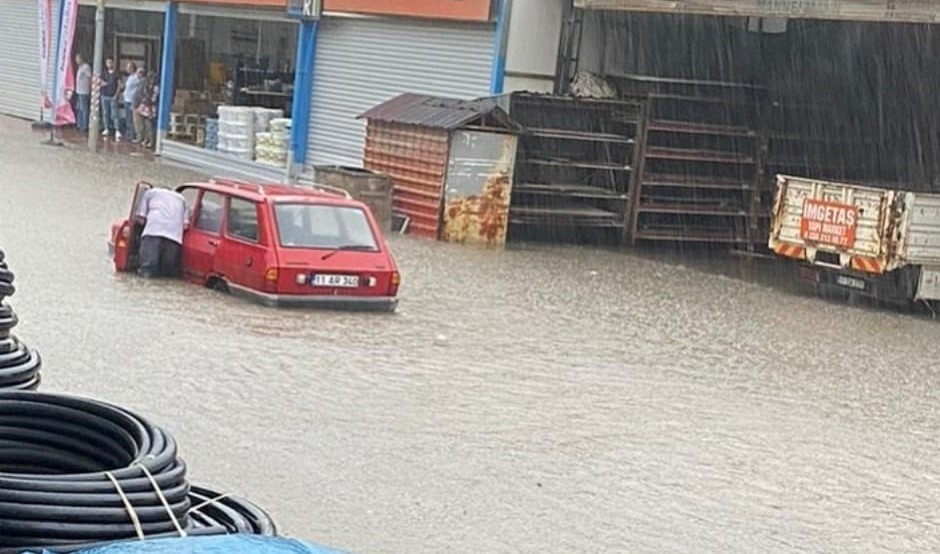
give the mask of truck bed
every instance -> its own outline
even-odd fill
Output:
[[[805,260],[814,264],[846,268],[872,273],[884,273],[907,265],[940,266],[940,195],[905,191],[798,177],[778,175],[775,201],[771,214],[770,248],[781,255]]]

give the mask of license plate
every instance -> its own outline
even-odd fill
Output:
[[[866,283],[864,280],[842,275],[836,276],[836,284],[848,288],[859,290],[866,290]]]
[[[322,287],[335,287],[354,288],[359,286],[359,277],[357,276],[325,274],[315,274],[311,281],[311,285]]]

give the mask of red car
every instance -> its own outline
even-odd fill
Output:
[[[248,183],[226,179],[214,179],[207,182],[185,184],[175,189],[185,196],[191,209],[191,219],[184,234],[182,249],[182,271],[187,280],[273,306],[298,306],[395,311],[400,278],[396,263],[368,206],[350,198],[344,191],[318,186],[308,188]],[[129,217],[112,224],[110,245],[116,271],[137,271],[137,253],[142,227],[135,216],[143,195],[152,185],[142,182],[137,184]]]

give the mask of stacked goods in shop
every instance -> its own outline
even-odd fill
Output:
[[[254,128],[256,132],[267,132],[269,129],[269,124],[272,119],[283,117],[283,111],[279,109],[275,109],[256,107],[257,108],[252,108],[254,112]]]
[[[21,342],[11,331],[18,324],[18,319],[11,306],[4,302],[4,298],[13,295],[15,288],[13,284],[14,276],[7,265],[4,252],[0,249],[0,390],[6,389],[15,390],[34,390],[40,385],[40,377],[41,359],[38,353]]]
[[[291,119],[287,118],[274,118],[269,121],[270,132],[256,135],[256,160],[259,162],[280,167],[285,167],[287,162],[287,154],[290,142],[290,129]]]
[[[271,133],[285,137],[289,137],[291,126],[291,118],[275,118],[270,121],[270,131]]]
[[[219,128],[217,149],[221,152],[240,158],[248,160],[253,159],[254,149],[255,117],[253,108],[230,106],[219,106],[218,111],[219,118],[218,122]]]
[[[206,121],[204,145],[204,148],[210,150],[218,150],[219,132],[219,121],[216,119],[207,119]]]

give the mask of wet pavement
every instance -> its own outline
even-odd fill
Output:
[[[491,252],[400,237],[391,240],[404,275],[400,312],[390,316],[264,309],[188,284],[147,282],[114,273],[105,252],[109,222],[126,212],[134,179],[174,183],[194,176],[165,165],[113,154],[91,155],[77,146],[47,147],[21,123],[0,119],[0,240],[19,279],[13,302],[22,320],[17,333],[45,356],[44,389],[89,395],[126,405],[169,427],[178,438],[193,481],[239,492],[268,508],[286,533],[360,552],[940,552],[940,323],[923,316],[823,302],[790,289],[779,265],[750,267],[569,247],[533,247]]]

